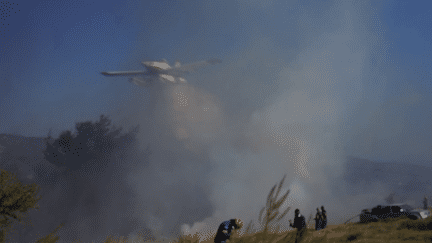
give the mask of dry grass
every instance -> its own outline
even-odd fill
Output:
[[[407,218],[389,219],[365,224],[359,223],[352,223],[337,225],[328,225],[327,228],[319,231],[314,230],[312,218],[312,213],[308,219],[306,231],[299,243],[316,243],[321,242],[325,243],[360,242],[427,242],[432,243],[432,218],[416,220],[411,220]],[[259,215],[259,221],[262,226],[261,232],[250,232],[253,227],[253,223],[251,220],[242,235],[234,229],[231,239],[227,242],[234,243],[284,243],[296,241],[296,231],[292,230],[283,232],[279,232],[279,226],[276,224],[290,211],[290,206],[282,213],[278,212],[289,194],[289,190],[279,199],[277,199],[281,190],[285,177],[280,181],[279,186],[275,185],[270,191],[268,196],[266,205],[261,211]],[[206,240],[200,240],[199,236],[196,234],[192,236],[183,236],[171,241],[167,240],[156,240],[151,242],[182,243],[213,243],[214,235]],[[115,243],[150,242],[144,240],[146,237],[140,235],[135,239],[129,239],[126,237],[116,237],[110,236],[103,242],[108,243]],[[49,235],[37,241],[38,242],[54,243],[59,239],[54,235],[61,225]],[[429,208],[432,214],[432,207]]]
[[[389,219],[365,224],[357,223],[352,223],[337,225],[328,225],[326,229],[315,231],[311,214],[308,219],[306,232],[300,242],[303,243],[342,243],[349,242],[392,242],[396,243],[403,242],[427,242],[432,243],[432,218],[417,220],[411,220],[407,218]],[[287,214],[290,208],[287,208],[283,213],[279,213],[279,209],[287,198],[289,191],[284,194],[279,200],[277,199],[283,184],[285,177],[279,182],[279,186],[275,185],[271,190],[268,196],[266,205],[261,211],[259,215],[259,220],[263,227],[261,231],[253,233],[251,230],[254,222],[250,221],[243,234],[233,231],[232,238],[227,242],[234,243],[282,243],[295,242],[296,234],[295,230],[279,232],[279,228],[276,224]],[[183,236],[173,241],[166,241],[164,242],[187,243],[213,243],[213,237],[204,240],[200,240],[197,234],[193,236]],[[120,239],[115,239],[111,237],[104,242],[121,243],[132,242],[125,238]],[[432,213],[432,207],[428,208]],[[140,243],[146,241],[136,241]]]
[[[309,216],[307,229],[300,242],[303,243],[315,243],[322,242],[326,243],[359,242],[392,242],[396,243],[401,242],[428,242],[432,243],[432,218],[416,220],[411,220],[407,218],[389,219],[365,224],[357,223],[352,223],[337,225],[328,225],[326,229],[316,231],[311,223],[312,215]],[[280,243],[295,242],[296,232],[295,230],[284,232],[276,233],[278,228],[273,225],[284,216],[289,209],[278,217],[279,213],[278,210],[286,198],[288,191],[279,201],[277,198],[284,179],[282,179],[275,196],[273,196],[276,186],[273,187],[267,199],[267,204],[260,214],[260,220],[264,226],[262,231],[255,233],[250,233],[252,222],[249,223],[245,234],[241,235],[234,233],[231,238],[230,243],[254,243],[265,242]],[[176,242],[181,243],[196,243],[200,242],[207,243],[213,243],[213,238],[205,241],[199,241],[198,237],[183,237]],[[432,206],[428,208],[432,213]],[[275,231],[271,230],[273,227]]]

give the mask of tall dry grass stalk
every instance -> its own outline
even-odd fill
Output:
[[[41,238],[36,241],[36,243],[55,243],[59,240],[59,236],[56,235],[59,229],[63,227],[64,225],[64,223],[61,223],[55,230],[46,236]]]
[[[275,233],[279,231],[279,225],[275,227],[275,223],[279,222],[289,211],[291,207],[289,207],[282,213],[279,212],[280,207],[282,206],[286,199],[290,191],[288,190],[279,200],[278,198],[284,182],[286,175],[285,175],[278,185],[274,185],[269,194],[267,198],[266,206],[261,209],[259,216],[259,223],[263,226],[263,230],[254,234],[252,238],[252,235],[251,237],[253,224],[251,220],[246,229],[246,236],[239,238],[234,238],[230,240],[233,243],[252,242],[272,242],[279,236]],[[269,228],[272,232],[269,232]]]

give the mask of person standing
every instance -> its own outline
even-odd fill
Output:
[[[423,209],[426,210],[428,209],[428,200],[426,196],[425,195],[423,202]]]
[[[322,221],[322,225],[321,229],[325,229],[327,224],[327,218],[326,209],[325,211],[324,206],[322,206],[321,209]]]
[[[230,219],[229,221],[225,221],[221,223],[219,227],[216,235],[214,241],[216,243],[226,243],[227,240],[230,239],[231,233],[233,228],[236,229],[240,229],[243,225],[242,221],[239,219]]]
[[[291,220],[289,220],[290,224],[290,227],[295,228],[297,229],[296,240],[295,242],[298,243],[300,242],[306,229],[306,224],[304,216],[301,215],[299,209],[296,209],[295,212],[294,225]]]
[[[316,224],[315,223],[315,228],[317,231],[320,230],[322,227],[322,216],[320,211],[318,207],[317,210],[317,212],[315,218],[314,217]]]

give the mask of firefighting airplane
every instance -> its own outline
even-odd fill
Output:
[[[172,68],[164,58],[160,61],[154,61],[142,62],[142,64],[148,71],[114,71],[102,72],[100,73],[106,76],[134,76],[128,80],[138,86],[150,86],[156,80],[165,83],[179,84],[186,83],[186,81],[183,77],[183,75],[187,74],[199,68],[212,64],[221,63],[221,60],[217,59],[212,59],[184,65],[182,65],[177,60]]]

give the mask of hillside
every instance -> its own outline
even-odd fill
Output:
[[[351,157],[347,157],[343,179],[348,186],[349,190],[345,192],[349,195],[354,195],[368,192],[374,189],[371,187],[378,182],[388,186],[390,188],[388,194],[395,193],[395,200],[401,202],[406,201],[410,201],[413,206],[421,206],[421,201],[425,195],[429,197],[431,196],[432,188],[432,167],[414,164],[406,164],[387,162],[375,162],[364,159]],[[372,204],[378,203],[377,201]]]
[[[428,193],[432,192],[432,167],[413,164],[405,164],[390,162],[376,162],[364,159],[347,156],[345,166],[345,172],[342,179],[349,185],[349,191],[346,193],[355,194],[369,190],[368,186],[375,182],[381,182],[390,185],[391,189],[396,193],[398,201],[402,201],[408,198],[419,197],[419,199],[423,197],[425,192]],[[38,137],[27,137],[18,135],[4,134],[0,134],[0,168],[8,170],[18,174],[18,177],[25,180],[29,178],[33,179],[35,182],[43,184],[47,183],[50,184],[55,181],[46,179],[46,172],[55,169],[49,163],[45,163],[42,152],[45,147],[45,142],[44,138]]]
[[[4,134],[0,134],[0,169],[4,169],[17,174],[17,177],[25,183],[30,183],[35,182],[41,185],[53,185],[56,181],[56,172],[58,168],[44,160],[43,151],[46,147],[45,142],[45,138],[39,137],[27,137],[18,135]]]
[[[321,242],[325,243],[336,242],[399,242],[432,242],[432,216],[431,218],[420,220],[411,220],[406,218],[394,219],[387,219],[380,222],[376,222],[364,224],[360,223],[352,223],[336,225],[330,225],[325,229],[318,231],[314,230],[314,224],[313,220],[309,221],[307,230],[301,240],[302,243],[316,243]],[[252,234],[234,234],[230,243],[244,243],[248,242],[252,243],[259,242],[279,243],[286,242],[295,242],[296,235],[296,231],[292,230],[284,232],[264,234],[260,232]],[[197,242],[212,243],[213,238],[200,241],[198,236],[187,236],[177,241],[179,243],[193,243]],[[428,209],[432,212],[432,206]]]
[[[326,243],[365,242],[392,242],[396,243],[401,242],[432,242],[432,216],[431,218],[422,220],[411,220],[406,218],[396,219],[388,219],[383,221],[364,224],[358,223],[352,223],[337,225],[330,225],[325,229],[315,232],[313,220],[308,224],[308,228],[303,237],[300,243],[316,243],[321,242]],[[240,234],[240,232],[235,232],[231,238],[230,243],[256,243],[260,242],[275,243],[282,243],[295,242],[296,235],[296,231],[291,230],[283,232],[272,232],[265,234],[262,232],[247,234]],[[153,242],[178,243],[213,243],[213,239],[214,235],[203,235],[185,236],[175,240],[157,240]],[[110,238],[104,242],[109,243],[144,242],[137,239],[135,241],[125,238]]]
[[[345,171],[342,179],[347,185],[348,190],[342,193],[356,194],[369,191],[374,182],[382,182],[392,188],[388,193],[395,192],[397,201],[402,201],[415,197],[415,207],[420,206],[420,201],[424,195],[430,196],[432,168],[420,165],[376,162],[358,158],[347,157]],[[45,147],[44,138],[32,138],[16,135],[0,134],[0,169],[5,169],[12,172],[17,173],[19,179],[26,183],[36,182],[42,186],[41,194],[43,198],[49,198],[51,193],[50,188],[57,184],[61,176],[60,169],[44,160],[42,152]],[[382,237],[396,237],[395,234],[402,239],[412,237],[417,234],[425,239],[430,235],[429,231],[418,231],[414,229],[402,228],[396,225],[410,225],[401,219],[400,221],[381,224],[375,223],[364,225],[353,223],[346,225],[329,225],[328,228],[318,233],[312,230],[308,233],[310,240],[305,242],[345,242],[355,238],[360,242],[364,239],[373,239],[368,237],[377,236],[391,232],[390,236]],[[237,242],[255,242],[252,238],[259,236],[255,235],[239,237]],[[64,208],[67,204],[73,206],[76,202],[72,200],[56,199]],[[43,213],[35,212],[31,217],[46,217]],[[292,232],[275,234],[274,236],[283,235],[292,238]],[[180,242],[196,242],[196,238],[187,238]],[[371,208],[381,202],[371,202]],[[55,228],[57,221],[48,228]],[[283,242],[277,237],[274,242]],[[431,229],[429,223],[426,228]],[[419,242],[432,242],[427,240]],[[360,214],[361,207],[357,210]],[[346,220],[352,216],[347,216]],[[211,240],[202,242],[211,242]],[[40,226],[36,225],[35,229]]]

